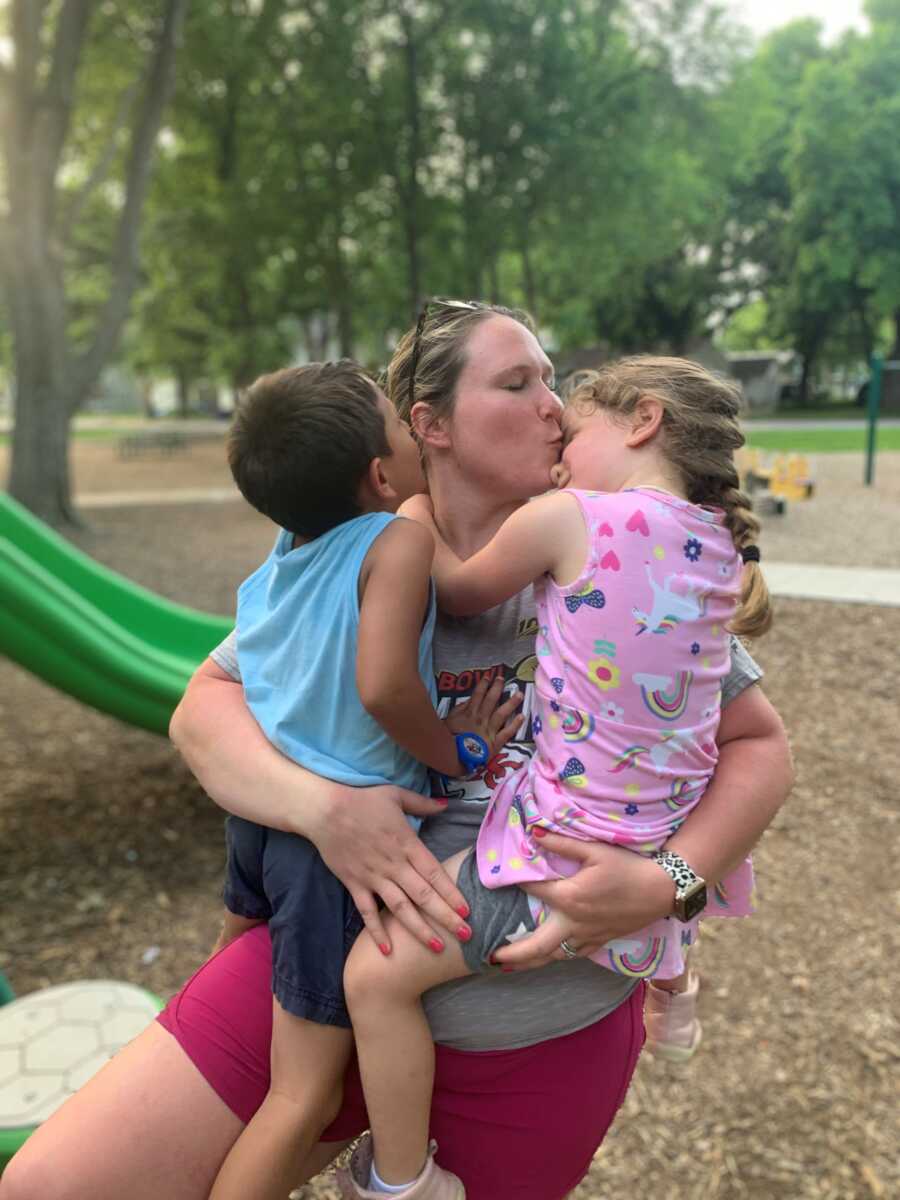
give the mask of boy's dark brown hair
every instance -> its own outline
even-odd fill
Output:
[[[356,363],[345,360],[289,368],[260,377],[241,397],[228,437],[228,460],[236,484],[249,503],[281,527],[300,537],[315,538],[359,514],[358,488],[372,459],[390,455],[383,413],[379,410],[377,386]]]

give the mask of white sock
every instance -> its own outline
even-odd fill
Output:
[[[381,1194],[394,1195],[401,1193],[411,1187],[419,1177],[399,1185],[392,1185],[384,1182],[377,1173],[373,1159],[370,1171],[370,1176],[368,1186],[368,1190]]]

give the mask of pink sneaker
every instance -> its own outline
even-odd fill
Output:
[[[429,1146],[427,1165],[415,1182],[403,1192],[394,1194],[398,1200],[465,1200],[465,1189],[458,1177],[438,1167],[434,1160],[437,1144],[433,1140]],[[338,1169],[337,1178],[343,1200],[385,1200],[384,1193],[377,1193],[368,1189],[373,1153],[371,1133],[366,1133],[353,1151],[348,1168]]]
[[[699,981],[696,975],[690,974],[688,989],[682,993],[669,992],[653,985],[652,981],[648,982],[645,999],[644,1016],[646,1035],[645,1049],[652,1055],[656,1055],[671,1062],[681,1063],[691,1058],[700,1045],[702,1034],[701,1026],[696,1014]]]

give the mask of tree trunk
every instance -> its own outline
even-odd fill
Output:
[[[799,388],[799,407],[808,407],[812,406],[812,384],[814,376],[814,366],[817,355],[817,348],[810,350],[802,355],[802,370]]]
[[[894,323],[894,343],[890,355],[891,360],[900,360],[900,308],[894,310],[892,316]]]
[[[61,401],[58,381],[48,363],[47,355],[20,354],[17,347],[15,366],[15,419],[8,487],[9,493],[38,517],[57,528],[78,523],[71,499],[69,456],[68,452],[71,412],[70,405]]]
[[[16,407],[9,482],[9,492],[39,516],[58,527],[76,523],[71,498],[68,446],[70,420],[93,390],[119,339],[136,278],[138,229],[149,180],[150,160],[172,80],[175,53],[187,0],[167,0],[158,39],[152,53],[132,132],[125,177],[124,201],[115,231],[109,292],[95,322],[89,349],[76,356],[68,338],[66,285],[57,213],[57,185],[60,163],[72,123],[76,83],[94,0],[68,0],[60,7],[48,55],[41,39],[43,7],[28,0],[16,0],[13,6],[14,68],[6,84],[12,100],[7,109],[4,147],[9,214],[0,224],[0,268],[12,319]]]
[[[176,369],[176,383],[177,413],[178,417],[184,420],[188,418],[190,410],[190,380],[185,370],[180,367]]]

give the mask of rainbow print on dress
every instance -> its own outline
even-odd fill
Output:
[[[647,709],[655,715],[665,721],[675,721],[683,715],[687,705],[694,672],[688,669],[678,671],[674,677],[642,673],[638,673],[632,676],[632,681],[640,687],[642,699]]]

